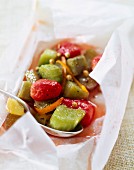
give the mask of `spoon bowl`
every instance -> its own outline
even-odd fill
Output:
[[[50,127],[40,124],[41,126],[45,131],[46,132],[51,135],[58,137],[72,137],[82,132],[83,130],[83,128],[80,129],[76,131],[71,132],[73,131],[70,132],[62,131],[50,128]]]
[[[58,137],[71,137],[77,135],[83,131],[83,130],[82,126],[79,126],[76,131],[71,131],[69,132],[57,130],[52,128],[39,123],[41,127],[45,130],[45,132],[51,135]],[[17,101],[21,104],[22,104],[25,110],[30,112],[31,114],[36,112],[28,105],[28,104],[18,97],[8,92],[1,89],[0,88],[0,93],[1,93],[16,100]]]

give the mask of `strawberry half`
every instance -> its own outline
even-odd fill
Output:
[[[41,79],[32,84],[30,91],[30,94],[33,99],[39,101],[47,100],[55,98],[59,96],[61,92],[62,88],[62,87],[58,82],[51,80],[45,79]]]

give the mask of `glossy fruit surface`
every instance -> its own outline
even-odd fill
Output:
[[[19,102],[12,98],[8,98],[6,108],[7,106],[7,111],[11,114],[19,116],[22,116],[24,113],[24,108]]]
[[[62,80],[62,72],[61,68],[56,65],[52,64],[46,64],[39,67],[39,73],[43,79],[56,80],[54,81],[61,82]]]
[[[50,119],[50,127],[51,127],[58,130],[65,131],[69,131],[73,130],[77,126],[84,116],[85,115],[85,111],[81,109],[76,109],[68,108],[68,107],[64,105],[59,105],[61,106],[58,106],[52,115]]]
[[[68,58],[71,58],[77,56],[81,54],[81,50],[79,46],[73,43],[69,42],[63,42],[59,44],[58,49],[57,51],[59,51],[57,52],[64,56]]]
[[[30,94],[33,99],[37,101],[40,101],[52,99],[58,97],[60,95],[62,88],[62,87],[58,82],[51,80],[45,79],[41,79],[32,84],[30,91]]]
[[[86,127],[91,123],[95,110],[94,106],[88,101],[86,100],[78,100],[64,99],[62,103],[63,104],[70,108],[78,109],[79,108],[84,110],[86,114],[85,115],[81,122],[82,126],[85,127]]]
[[[57,52],[53,50],[49,49],[46,49],[41,55],[39,60],[38,65],[39,66],[46,64],[48,64],[50,59],[55,59],[57,55]]]

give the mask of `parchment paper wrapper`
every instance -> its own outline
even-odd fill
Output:
[[[82,143],[61,145],[55,146],[51,139],[49,137],[36,122],[29,112],[21,118],[7,131],[0,137],[0,159],[5,157],[4,162],[2,162],[4,169],[17,169],[21,167],[29,169],[66,170],[85,170],[89,169],[96,170],[101,170],[105,165],[109,157],[111,151],[116,141],[124,114],[130,87],[133,79],[134,65],[133,59],[134,55],[134,7],[117,4],[96,1],[80,0],[73,0],[69,1],[61,0],[53,1],[55,0],[47,1],[48,0],[37,2],[37,10],[34,18],[32,17],[27,21],[28,23],[18,39],[8,50],[3,57],[0,63],[0,87],[12,93],[16,94],[18,90],[26,70],[30,65],[36,48],[39,41],[45,41],[47,46],[49,43],[58,39],[69,38],[75,38],[76,41],[91,44],[100,47],[105,51],[102,58],[97,66],[91,74],[91,77],[95,79],[100,85],[104,96],[106,107],[106,115],[104,121],[102,130],[100,135],[93,137]],[[4,100],[3,96],[0,96],[1,117],[0,122],[2,124],[7,114],[4,110]]]

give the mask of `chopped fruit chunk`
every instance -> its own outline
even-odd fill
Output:
[[[88,93],[88,91],[85,86],[80,83],[75,77],[68,66],[66,64],[59,60],[57,60],[57,64],[58,62],[62,67],[66,69],[66,70],[72,77],[75,82],[84,92]]]
[[[31,97],[35,100],[40,101],[52,99],[58,97],[60,95],[62,88],[62,87],[58,82],[51,80],[45,79],[41,79],[32,84],[30,92]]]
[[[84,100],[75,100],[67,99],[63,99],[62,104],[66,105],[67,107],[77,109],[79,108],[84,110],[86,114],[85,115],[83,119],[81,121],[81,125],[84,127],[88,127],[86,126],[90,125],[91,122],[95,111],[95,106],[90,103],[90,101]]]
[[[45,64],[47,65],[42,65],[39,69],[39,74],[40,74],[42,78],[52,80],[56,80],[54,81],[61,82],[62,80],[62,69],[56,65],[50,64]]]
[[[81,54],[81,50],[79,46],[76,44],[68,42],[63,42],[59,44],[57,48],[59,49],[57,49],[58,53],[59,53],[67,58],[71,58],[77,56]]]
[[[85,86],[89,91],[93,90],[96,86],[97,88],[98,83],[93,79],[89,76],[87,77],[86,77],[83,75],[78,78],[79,82]]]
[[[18,95],[18,97],[26,101],[31,101],[32,99],[30,95],[30,90],[32,83],[28,81],[23,81],[20,89]]]
[[[76,76],[82,73],[83,70],[87,68],[87,65],[85,57],[82,55],[80,56],[78,56],[73,58],[67,59],[67,64],[72,72],[74,76]]]
[[[53,59],[54,60],[55,60],[57,56],[57,52],[53,50],[49,49],[46,49],[42,54],[39,60],[38,66],[39,65],[40,66],[45,64],[49,64],[49,60]]]
[[[67,81],[65,85],[64,90],[63,96],[68,98],[75,99],[87,99],[89,95],[88,90],[87,92],[82,90],[76,83],[69,81]]]
[[[24,113],[24,108],[19,102],[14,99],[10,98],[8,98],[6,108],[7,106],[7,110],[10,114],[19,115],[17,116],[22,116]]]
[[[61,106],[58,106],[52,115],[50,119],[50,127],[51,127],[58,130],[66,131],[70,131],[74,129],[79,123],[85,115],[85,111],[81,109],[75,109],[69,108],[64,105],[59,105]]]
[[[91,68],[93,58],[98,55],[94,49],[88,49],[85,53],[84,55],[88,64],[87,63],[88,66],[89,71]]]

